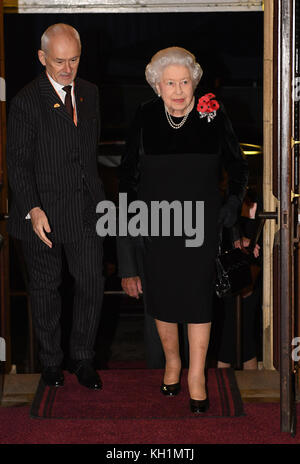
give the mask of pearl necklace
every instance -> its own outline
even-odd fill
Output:
[[[194,97],[191,103],[188,108],[187,112],[180,123],[175,123],[172,119],[172,118],[165,105],[165,112],[167,120],[170,126],[174,129],[180,129],[185,123],[194,105]]]

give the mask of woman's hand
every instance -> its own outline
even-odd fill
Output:
[[[259,255],[259,253],[260,247],[257,243],[253,251],[253,253],[256,259]]]
[[[250,239],[245,237],[244,237],[240,240],[236,240],[234,243],[234,248],[238,248],[242,249],[243,248],[247,248],[250,244]],[[259,255],[260,246],[257,244],[256,244],[254,249],[253,252],[255,258],[257,258]]]
[[[121,283],[121,285],[126,294],[132,297],[139,299],[139,295],[143,293],[142,288],[141,280],[139,276],[134,276],[136,277],[122,278]]]
[[[242,205],[241,215],[242,217],[246,217],[251,219],[255,219],[257,207],[257,203],[256,202],[244,201]]]

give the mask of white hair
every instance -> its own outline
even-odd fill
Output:
[[[53,25],[52,25],[46,29],[41,38],[41,49],[45,52],[49,51],[48,50],[48,44],[51,38],[52,37],[56,35],[61,35],[65,34],[70,36],[74,38],[74,39],[78,41],[80,47],[81,49],[81,43],[80,36],[77,30],[73,27],[67,24],[62,23],[58,23]]]
[[[192,53],[185,49],[180,47],[168,47],[170,48],[163,49],[156,53],[152,58],[150,63],[146,66],[145,73],[146,80],[156,93],[159,93],[156,86],[160,82],[163,71],[167,66],[172,65],[179,65],[187,67],[189,69],[194,89],[196,88],[202,76],[203,72],[202,68],[196,61],[195,57]]]

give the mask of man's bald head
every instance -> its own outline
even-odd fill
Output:
[[[76,76],[81,54],[81,45],[79,33],[73,27],[66,24],[59,23],[51,26],[45,31],[41,39],[41,48],[38,52],[38,56],[41,63],[45,67],[48,74],[50,76],[58,83],[65,86],[73,82]]]
[[[58,38],[60,35],[63,39],[64,36],[66,40],[76,40],[81,48],[81,43],[80,36],[77,30],[73,27],[67,24],[61,23],[56,24],[52,25],[46,29],[41,38],[41,50],[47,53],[49,46],[49,42],[53,39]]]

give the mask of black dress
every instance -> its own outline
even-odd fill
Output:
[[[150,212],[153,201],[181,202],[183,236],[176,236],[171,225],[170,236],[163,236],[161,223],[159,236],[151,236],[151,222],[149,218],[149,237],[143,238],[143,288],[147,312],[153,317],[166,322],[203,323],[211,321],[214,284],[214,273],[218,239],[218,218],[221,201],[219,183],[223,167],[227,170],[229,179],[229,194],[242,198],[247,180],[247,166],[229,121],[222,106],[218,109],[215,118],[209,122],[206,118],[201,119],[197,110],[197,95],[195,105],[181,129],[173,129],[167,121],[162,99],[156,98],[142,105],[138,110],[128,138],[121,166],[120,191],[128,193],[128,201],[139,199],[147,203]],[[134,267],[134,249],[139,240],[123,240],[123,245],[119,246],[119,271],[122,278],[137,275],[137,271]],[[199,246],[187,246],[187,240],[194,244],[191,232],[186,232],[184,221],[186,204],[192,205],[193,217],[193,225],[195,226],[197,208],[200,216],[201,205],[203,201],[204,215],[198,225],[204,226],[203,243]],[[128,247],[127,253],[122,251],[123,246]],[[174,122],[179,122],[181,118],[173,118]]]

